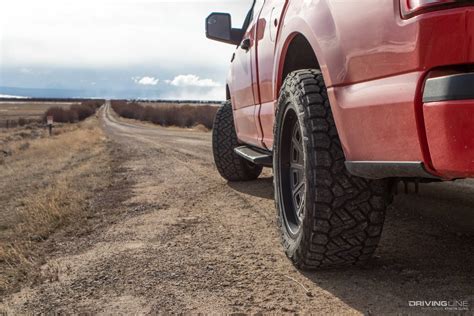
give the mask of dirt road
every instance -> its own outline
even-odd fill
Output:
[[[44,272],[56,276],[5,299],[6,309],[13,312],[46,312],[133,313],[144,314],[158,312],[289,312],[331,314],[375,314],[424,312],[418,308],[409,307],[408,302],[414,300],[470,300],[471,308],[474,301],[474,237],[474,182],[422,185],[420,195],[398,195],[389,210],[381,243],[374,259],[367,267],[314,273],[298,272],[288,261],[281,250],[275,222],[271,170],[266,170],[259,180],[248,183],[227,183],[219,177],[212,163],[210,133],[179,129],[162,128],[141,123],[117,119],[107,106],[101,113],[103,127],[117,148],[121,161],[120,175],[123,185],[120,190],[111,190],[101,204],[118,211],[117,216],[94,233],[63,242],[43,267]]]

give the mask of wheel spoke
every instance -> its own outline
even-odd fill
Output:
[[[297,216],[299,220],[299,221],[303,221],[302,220],[304,216],[305,201],[304,198],[303,198],[301,203],[297,209]]]
[[[293,161],[290,165],[291,170],[292,169],[296,169],[298,171],[302,171],[304,168],[303,164],[298,163],[294,162]]]
[[[292,145],[293,149],[297,151],[300,159],[298,159],[298,161],[302,158],[303,154],[303,149],[301,143],[293,137],[292,141]]]
[[[298,185],[299,185],[303,176],[303,169],[301,168],[291,168],[290,173],[292,181],[291,186],[292,190]]]
[[[303,194],[300,195],[304,195],[304,191],[304,190],[301,189],[304,189],[304,182],[302,181],[300,181],[294,188],[292,193],[294,198],[296,198],[297,194],[300,193],[302,192],[300,191],[303,191]]]
[[[295,215],[299,223],[302,221],[304,213],[305,188],[304,175],[304,154],[301,134],[298,123],[296,123],[292,134],[291,143],[291,148],[292,158],[290,163],[291,185],[293,206]]]
[[[293,197],[295,212],[296,217],[297,217],[300,223],[303,219],[304,215],[305,195],[305,187],[304,182],[303,182],[298,185],[298,186],[293,193]]]

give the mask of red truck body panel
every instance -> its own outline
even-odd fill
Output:
[[[439,173],[449,178],[455,178],[461,175],[468,177],[474,177],[474,100],[462,100],[464,101],[436,102],[428,103],[424,105],[425,122],[429,149],[430,150],[433,167]]]
[[[228,82],[234,108],[236,128],[239,140],[250,145],[271,149],[273,145],[273,129],[275,109],[279,95],[288,48],[295,36],[303,36],[309,43],[316,57],[326,83],[333,113],[347,161],[402,162],[422,162],[429,172],[446,179],[474,177],[474,100],[431,102],[423,104],[423,92],[426,79],[432,70],[457,65],[474,65],[474,8],[469,6],[439,10],[404,19],[400,12],[400,0],[315,0],[311,1],[295,0],[266,0],[257,2],[252,23],[246,36],[251,39],[252,45],[248,53],[238,47]]]

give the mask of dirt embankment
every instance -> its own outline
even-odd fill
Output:
[[[122,120],[112,114],[108,105],[101,116],[104,129],[115,149],[113,156],[121,166],[115,170],[115,184],[101,192],[101,204],[93,210],[100,212],[101,224],[73,238],[64,233],[53,234],[50,238],[53,251],[49,252],[41,269],[47,275],[53,271],[54,278],[43,279],[4,299],[2,308],[13,313],[46,312],[127,314],[180,313],[210,313],[255,312],[337,314],[377,314],[430,312],[408,306],[410,300],[473,300],[472,288],[474,271],[473,230],[474,184],[468,181],[446,184],[423,185],[419,196],[397,196],[393,205],[389,208],[383,237],[375,257],[367,267],[311,273],[297,271],[285,257],[280,247],[275,221],[271,171],[267,169],[259,180],[248,183],[225,183],[214,170],[209,133],[173,128],[163,128]]]

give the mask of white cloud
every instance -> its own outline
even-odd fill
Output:
[[[211,12],[228,12],[232,14],[233,26],[237,28],[241,26],[253,0],[89,0],[74,1],[54,0],[22,0],[14,1],[0,0],[0,84],[5,86],[52,87],[59,85],[71,88],[91,87],[88,82],[96,82],[95,89],[127,89],[146,82],[155,83],[152,74],[159,74],[162,79],[157,85],[145,85],[149,91],[160,90],[174,98],[225,99],[225,89],[219,82],[224,82],[229,65],[229,59],[237,47],[209,40],[205,37],[204,20]],[[153,79],[136,84],[133,78],[138,74],[141,81],[146,74]],[[87,82],[79,84],[70,78],[84,78]],[[61,71],[68,70],[67,74],[56,76],[55,70]],[[174,78],[178,74],[186,75]],[[31,68],[31,73],[26,75]]]
[[[8,95],[0,94],[0,98],[7,98],[22,99],[26,99],[27,97],[20,96]]]
[[[225,100],[225,90],[221,87],[208,88],[204,89],[205,88],[189,87],[186,87],[178,89],[170,89],[166,91],[161,96],[166,99],[179,100],[197,100],[216,101]]]
[[[174,78],[175,79],[163,81],[170,86],[163,94],[165,98],[174,99],[183,99],[206,100],[223,100],[225,97],[225,88],[222,84],[211,79],[203,79],[196,75],[192,74],[186,75],[179,75]]]
[[[142,77],[133,77],[132,79],[136,84],[143,85],[156,85],[159,83],[159,79],[157,78],[146,76]]]
[[[204,20],[209,13],[214,11],[231,12],[234,27],[240,27],[251,4],[252,0],[228,0],[224,1],[210,0],[89,0],[75,1],[53,0],[25,0],[11,1],[1,0],[0,5],[0,66],[60,66],[113,68],[121,66],[150,65],[162,65],[168,68],[196,66],[203,66],[222,69],[227,66],[235,46],[211,41],[205,38]]]
[[[208,87],[206,88],[219,87],[223,85],[210,79],[201,79],[199,76],[190,74],[188,75],[180,75],[176,76],[173,80],[169,81],[170,80],[166,81],[166,82],[174,86],[183,87]]]

